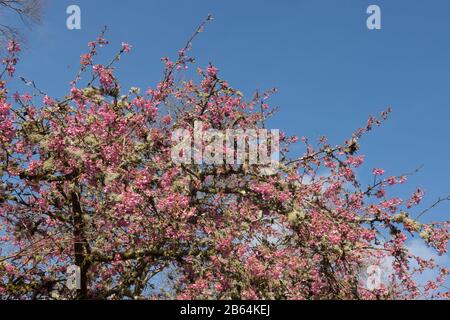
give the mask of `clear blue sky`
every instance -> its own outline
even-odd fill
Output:
[[[254,89],[278,88],[279,92],[271,102],[281,108],[271,126],[282,129],[291,134],[316,138],[323,134],[329,137],[333,144],[341,143],[356,128],[364,124],[370,114],[377,114],[391,104],[394,111],[389,121],[382,127],[363,139],[361,153],[366,155],[366,163],[360,173],[363,182],[371,176],[370,172],[373,167],[382,167],[390,174],[395,175],[410,171],[423,164],[422,171],[412,177],[399,193],[404,198],[418,186],[424,187],[427,195],[422,209],[440,197],[450,194],[450,152],[449,148],[450,126],[447,122],[450,118],[450,2],[446,0],[417,1],[413,0],[308,0],[296,1],[218,0],[172,1],[168,0],[88,1],[49,0],[44,25],[28,33],[29,43],[17,73],[36,81],[42,89],[57,97],[64,94],[76,71],[80,54],[86,52],[86,43],[97,35],[104,24],[109,28],[107,37],[117,49],[124,40],[134,45],[132,54],[121,61],[119,75],[125,86],[152,87],[160,77],[162,68],[159,57],[175,54],[203,18],[212,13],[215,19],[194,43],[193,54],[201,67],[212,61],[231,84],[250,96]],[[80,5],[82,13],[82,30],[66,30],[66,7],[71,4]],[[366,9],[371,4],[380,5],[382,12],[382,30],[371,31],[366,28]],[[427,220],[450,219],[450,204],[446,203],[427,216]],[[113,53],[112,48],[104,52],[109,59]]]

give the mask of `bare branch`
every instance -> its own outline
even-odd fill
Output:
[[[15,19],[13,18],[19,18],[20,22],[30,29],[33,25],[41,22],[43,6],[44,6],[45,0],[0,0],[0,15],[7,17],[12,17],[9,24],[4,23],[0,24],[0,43],[12,39],[24,40],[17,25],[11,25]]]

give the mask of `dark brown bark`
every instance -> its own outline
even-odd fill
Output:
[[[82,214],[82,210],[78,195],[76,192],[72,192],[71,199],[72,203],[73,219],[74,227],[73,231],[74,239],[74,244],[75,264],[80,268],[81,284],[77,297],[79,299],[88,299],[88,284],[87,273],[89,266],[85,257],[86,252],[85,248],[86,242],[84,235],[84,226]]]

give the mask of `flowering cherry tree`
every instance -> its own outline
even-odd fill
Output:
[[[179,80],[178,76],[194,62],[188,55],[192,37],[174,61],[164,58],[164,71],[161,81],[143,93],[137,88],[123,89],[114,73],[118,60],[133,48],[124,42],[119,52],[106,66],[94,62],[99,49],[108,44],[103,35],[89,45],[89,52],[81,56],[81,68],[67,95],[61,99],[51,98],[29,81],[30,93],[10,93],[7,84],[14,75],[20,47],[12,40],[8,47],[0,82],[0,299],[40,299],[144,299],[165,298],[188,299],[405,299],[421,297],[448,297],[447,291],[441,288],[449,271],[410,253],[405,242],[412,236],[419,237],[440,254],[446,253],[449,222],[422,223],[419,216],[413,218],[414,207],[420,203],[424,194],[419,189],[407,200],[388,196],[390,186],[406,183],[407,175],[386,176],[383,169],[373,169],[374,183],[366,188],[356,179],[355,171],[365,159],[358,153],[360,138],[387,119],[389,109],[378,118],[370,117],[366,125],[356,131],[341,145],[330,145],[324,137],[315,146],[302,137],[306,150],[300,158],[290,158],[289,146],[297,141],[296,137],[280,136],[281,152],[277,170],[271,174],[262,174],[263,168],[245,163],[241,165],[175,164],[171,157],[173,131],[180,128],[193,132],[193,121],[201,121],[206,127],[221,130],[263,128],[274,111],[267,102],[272,90],[247,99],[218,75],[218,69],[211,65],[198,70],[200,81]],[[368,266],[390,265],[377,286],[368,286]],[[72,265],[79,267],[81,280],[79,289],[68,289],[66,269]],[[436,269],[438,274],[435,280],[419,285],[415,275],[427,269]]]

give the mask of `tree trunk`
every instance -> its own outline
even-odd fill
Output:
[[[81,285],[77,295],[77,299],[88,299],[88,294],[87,283],[88,281],[87,276],[88,266],[86,262],[85,255],[86,254],[85,247],[86,241],[84,235],[84,224],[82,214],[82,210],[78,195],[76,192],[72,192],[71,198],[74,222],[74,228],[73,232],[74,238],[74,243],[75,263],[80,269]]]

